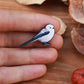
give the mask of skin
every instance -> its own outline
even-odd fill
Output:
[[[61,48],[63,44],[63,40],[61,36],[57,34],[56,34],[60,27],[60,25],[59,21],[51,17],[45,15],[39,14],[27,13],[23,13],[12,11],[4,10],[0,10],[0,84],[7,84],[14,83],[18,82],[31,80],[42,76],[47,72],[47,69],[45,64],[54,62],[57,58],[58,57],[58,53],[57,50]],[[32,48],[19,48],[19,45],[23,43],[27,40],[31,38],[33,35],[32,31],[33,32],[36,33],[47,24],[49,24],[49,23],[53,24],[55,27],[55,35],[53,39],[50,42],[52,46],[50,47],[43,48],[41,43],[37,43],[39,44],[37,46],[36,43],[32,43],[30,47]],[[33,47],[37,47],[38,48],[33,48]],[[16,31],[18,32],[13,32]]]

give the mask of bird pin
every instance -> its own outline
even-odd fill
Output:
[[[30,40],[19,46],[22,47],[23,47],[31,43],[36,41],[40,41],[40,42],[44,43],[43,46],[50,46],[50,44],[46,42],[49,42],[53,37],[55,33],[55,30],[53,25],[51,24],[46,25],[36,36],[35,36]]]

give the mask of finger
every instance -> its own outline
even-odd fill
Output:
[[[17,49],[9,48],[11,49],[7,48],[1,48],[0,51],[0,66],[4,66],[2,65],[6,66],[9,65],[7,66],[12,65],[17,65],[32,64],[45,64],[53,62],[57,59],[58,55],[57,51],[53,48],[43,48],[45,49],[41,48],[37,49],[38,48],[34,49]]]
[[[39,14],[29,13],[21,13],[12,11],[0,10],[0,31],[32,31],[30,32],[38,31],[44,27],[45,25],[49,24],[53,24],[55,27],[56,32],[59,30],[60,26],[59,21],[53,18],[46,15]]]
[[[56,33],[54,37],[50,42],[52,46],[53,47],[57,49],[60,49],[63,45],[63,39],[61,35],[57,34]]]
[[[27,33],[0,33],[0,47],[18,47],[25,42],[31,39],[35,34],[34,35],[30,33],[31,34]],[[57,49],[61,48],[63,44],[63,40],[61,36],[57,34],[55,34],[55,35],[51,41],[50,40],[51,47],[53,47]],[[43,44],[40,42],[34,42],[30,44],[25,47],[43,47]]]
[[[17,83],[18,82],[31,80],[42,76],[46,73],[46,66],[44,65],[27,65],[29,66],[25,66],[11,67],[1,67],[0,70],[0,84],[8,84]]]

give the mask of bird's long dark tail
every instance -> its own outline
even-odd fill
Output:
[[[19,46],[22,47],[23,47],[35,41],[36,41],[36,40],[32,38],[32,39],[28,41],[21,45]]]
[[[30,40],[19,46],[22,47],[23,47],[35,41],[37,41],[37,39],[50,33],[49,31],[42,33],[37,35]]]

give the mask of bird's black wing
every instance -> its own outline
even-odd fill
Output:
[[[33,38],[33,39],[37,39],[50,33],[50,31],[45,31],[44,33],[40,33],[38,34],[34,37]]]
[[[19,46],[22,47],[23,47],[35,41],[37,41],[35,40],[46,35],[50,33],[50,31],[45,31],[47,32],[37,34],[37,35],[30,40]]]

